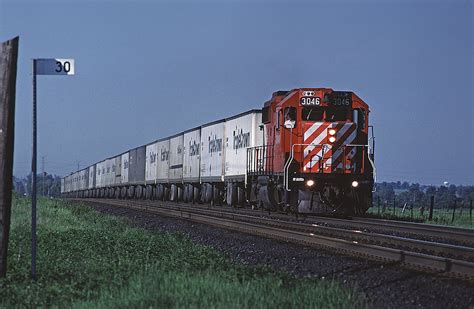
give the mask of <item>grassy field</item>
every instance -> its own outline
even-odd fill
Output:
[[[441,209],[437,208],[433,209],[433,221],[428,221],[429,212],[429,208],[426,208],[422,215],[419,208],[414,208],[413,211],[407,207],[403,213],[401,208],[396,207],[394,212],[393,207],[386,207],[384,210],[383,207],[371,207],[368,211],[369,216],[377,217],[381,218],[422,222],[432,224],[436,224],[456,226],[467,228],[474,228],[474,217],[472,221],[471,220],[469,208],[465,209],[458,208],[454,214],[454,221],[453,218],[453,209]]]
[[[39,204],[39,221],[38,282],[30,281],[30,202],[22,198],[14,198],[9,253],[9,270],[6,278],[0,280],[0,307],[26,307],[34,305],[47,307],[98,308],[200,307],[211,308],[237,307],[298,308],[341,308],[366,306],[353,291],[346,290],[334,282],[308,278],[296,279],[282,273],[276,273],[266,268],[258,268],[232,264],[226,256],[209,248],[195,244],[181,234],[155,233],[132,227],[126,220],[100,214],[84,206],[71,205],[59,200],[41,200]]]

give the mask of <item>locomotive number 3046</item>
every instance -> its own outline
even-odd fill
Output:
[[[312,105],[320,105],[320,97],[302,97],[300,101],[301,105],[305,106]]]

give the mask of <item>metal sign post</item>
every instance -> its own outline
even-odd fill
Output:
[[[32,77],[33,79],[33,131],[32,154],[32,212],[32,222],[31,226],[32,230],[31,251],[31,276],[35,282],[37,278],[36,273],[37,234],[37,228],[36,224],[37,220],[36,208],[37,200],[37,135],[37,75],[74,75],[75,73],[74,59],[58,59],[53,58],[49,59],[33,59]]]

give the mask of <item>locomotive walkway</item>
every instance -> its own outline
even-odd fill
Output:
[[[408,268],[437,273],[451,277],[474,280],[474,230],[384,220],[362,219],[350,220],[330,218],[311,217],[304,223],[290,221],[288,215],[271,214],[264,217],[257,211],[252,211],[222,207],[207,207],[169,202],[134,200],[90,199],[71,199],[77,201],[96,204],[103,204],[143,211],[148,213],[181,218],[218,227],[306,245],[329,249],[348,255],[363,257],[378,261],[399,263]],[[431,237],[437,241],[430,241],[379,233],[381,230],[389,233],[396,231],[416,236]],[[439,241],[438,239],[449,242],[454,239],[464,245],[455,245]],[[329,222],[337,223],[344,227],[323,226]],[[369,226],[378,232],[369,232],[365,231]]]

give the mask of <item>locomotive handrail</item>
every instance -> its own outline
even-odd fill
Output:
[[[329,144],[315,144],[311,143],[309,144],[293,144],[291,149],[290,156],[286,162],[284,166],[284,176],[285,190],[288,191],[292,191],[289,187],[289,167],[294,158],[294,150],[295,146],[316,146],[314,147],[321,146],[323,149],[325,146],[329,146]],[[342,145],[345,147],[349,146],[352,147],[366,147],[368,148],[367,155],[370,163],[373,169],[374,182],[374,186],[372,190],[373,193],[375,191],[376,171],[375,165],[373,161],[370,157],[370,143],[366,144],[368,145],[360,144],[352,144]]]
[[[374,137],[371,137],[367,145],[357,145],[349,144],[346,146],[367,146],[368,148],[367,154],[368,158],[369,161],[372,167],[373,171],[374,184],[372,190],[372,192],[375,192],[376,190],[376,185],[375,187],[376,179],[376,169],[375,164],[370,155],[370,151],[371,149],[370,144],[370,140],[372,139],[376,140],[375,139]]]
[[[284,166],[284,177],[285,187],[286,191],[291,191],[290,187],[289,189],[288,178],[288,173],[289,167],[294,158],[294,147],[297,146],[320,146],[324,147],[330,144],[315,144],[311,143],[309,144],[293,144],[292,147],[290,154],[290,156]]]

